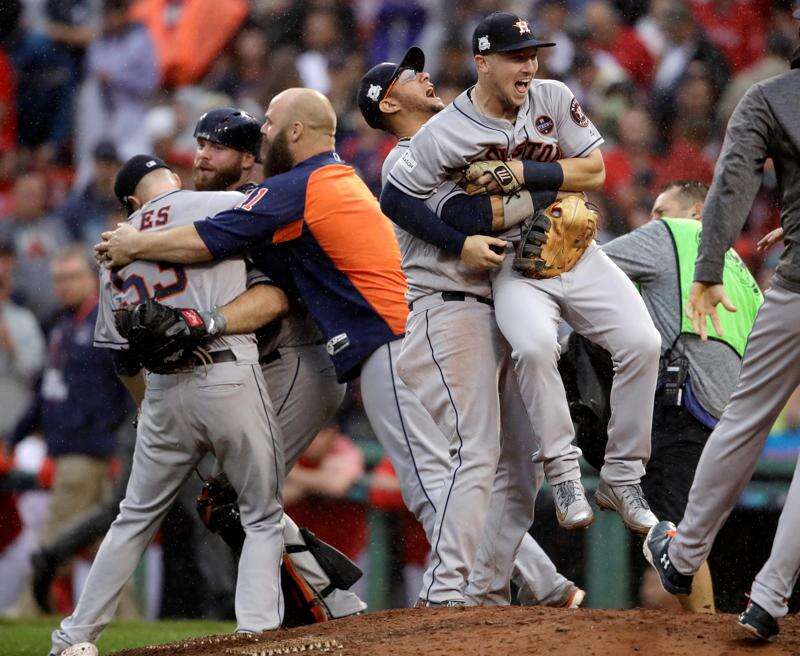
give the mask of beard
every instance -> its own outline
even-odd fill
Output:
[[[289,171],[294,165],[293,157],[289,149],[288,132],[285,128],[279,132],[269,143],[265,138],[262,143],[262,168],[264,177],[267,178]]]
[[[198,191],[222,191],[226,190],[240,179],[242,175],[242,157],[239,157],[238,162],[227,167],[223,168],[218,168],[214,171],[205,170],[201,170],[197,167],[193,168],[193,177],[194,189]]]

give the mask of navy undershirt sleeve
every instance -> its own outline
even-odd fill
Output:
[[[564,175],[562,167],[556,162],[539,162],[531,160],[522,160],[523,165],[524,179],[523,184],[525,188],[531,191],[548,190],[558,190],[564,182]]]
[[[489,197],[485,195],[471,196],[467,194],[457,194],[446,201],[441,209],[440,218],[453,228],[466,235],[487,234],[492,233],[492,222],[493,218],[492,205]]]
[[[381,195],[381,209],[392,221],[412,235],[453,255],[460,256],[466,236],[443,221],[428,207],[424,201],[401,191],[390,182],[386,182]]]

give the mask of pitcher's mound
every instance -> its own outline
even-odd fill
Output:
[[[546,654],[556,656],[730,656],[741,654],[757,654],[761,656],[800,654],[800,620],[793,616],[781,620],[781,633],[772,644],[754,642],[737,626],[735,615],[700,616],[641,610],[582,610],[572,611],[543,608],[499,607],[491,608],[471,607],[467,608],[405,609],[376,613],[296,629],[253,636],[214,636],[170,644],[115,652],[115,656],[271,656],[281,654],[336,654],[342,656],[427,656],[480,655],[493,656]]]

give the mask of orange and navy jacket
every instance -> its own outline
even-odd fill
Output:
[[[296,288],[322,332],[339,378],[343,382],[356,377],[364,360],[379,347],[402,336],[408,309],[405,301],[406,281],[401,269],[399,248],[390,222],[382,213],[376,199],[351,167],[343,163],[335,152],[328,152],[314,156],[296,165],[288,172],[269,178],[249,193],[240,206],[194,223],[199,235],[214,258],[219,259],[248,252],[256,267],[267,271],[274,270],[275,244],[283,244],[282,258]]]

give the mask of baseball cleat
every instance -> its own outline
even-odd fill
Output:
[[[594,519],[594,514],[586,497],[580,479],[566,481],[553,485],[553,497],[557,519],[562,528],[573,530],[584,528],[590,525]]]
[[[99,652],[96,646],[89,642],[83,642],[71,646],[61,652],[59,656],[98,656]]]
[[[618,513],[628,528],[635,532],[646,533],[659,521],[652,512],[645,498],[640,484],[632,484],[617,486],[612,486],[601,480],[595,492],[595,501],[602,510],[612,510]]]
[[[769,641],[779,633],[779,626],[777,620],[759,605],[750,600],[745,611],[741,613],[738,619],[738,625],[760,640]]]
[[[580,608],[580,607],[584,600],[586,595],[585,591],[581,589],[573,584],[566,590],[568,591],[559,607],[572,610]]]
[[[452,607],[465,607],[468,605],[466,601],[461,599],[454,599],[441,602],[429,601],[425,601],[424,599],[420,599],[415,606],[415,608],[429,608]]]
[[[669,545],[676,534],[676,526],[668,521],[661,521],[654,525],[648,533],[643,545],[643,553],[646,559],[658,573],[661,584],[665,591],[674,595],[691,595],[693,576],[680,573],[675,568],[669,559],[668,550]]]

